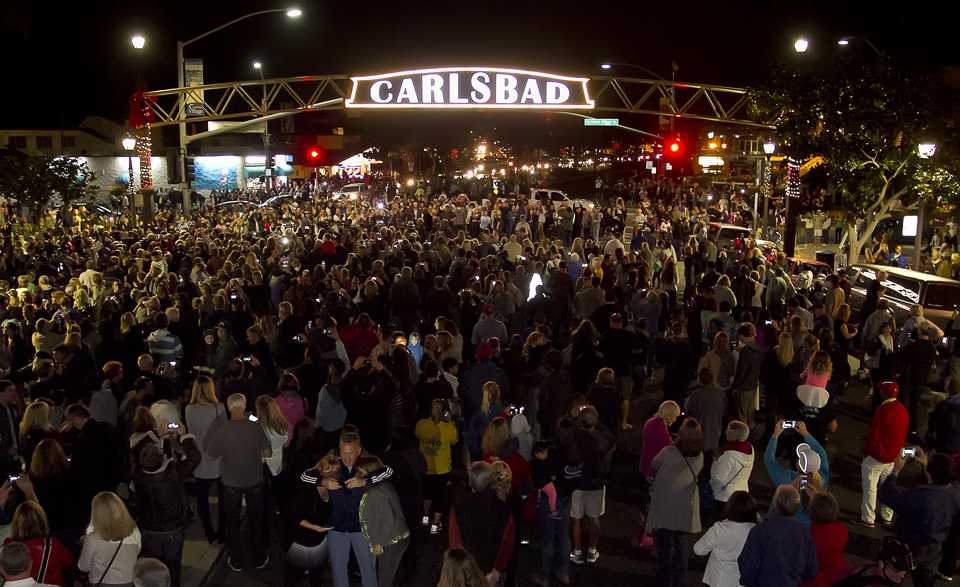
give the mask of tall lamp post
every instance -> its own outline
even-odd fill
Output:
[[[288,18],[295,19],[303,15],[301,9],[294,7],[254,11],[231,20],[206,32],[185,41],[176,41],[177,59],[178,87],[183,88],[185,84],[184,57],[184,48],[189,45],[210,35],[240,22],[256,16],[277,13],[285,13]],[[186,162],[187,142],[186,123],[184,119],[185,112],[178,113],[179,149],[178,161],[181,179],[184,184],[183,197],[184,212],[188,212],[190,208],[190,194],[189,183],[186,177]],[[181,104],[181,108],[185,108],[185,104]]]
[[[134,175],[132,163],[132,158],[133,152],[136,146],[136,139],[130,135],[126,135],[121,141],[123,149],[127,152],[128,160],[128,200],[131,206],[133,202],[134,186]]]
[[[913,269],[920,271],[922,264],[922,239],[925,229],[928,204],[930,203],[922,201],[919,206],[916,229],[914,237],[914,250]],[[937,143],[925,142],[917,145],[917,153],[920,159],[929,159],[935,155],[937,148]]]
[[[268,190],[272,188],[274,184],[273,175],[273,162],[271,157],[270,146],[269,121],[264,121],[264,125],[262,137],[264,148],[264,185]],[[258,72],[261,82],[265,80],[262,61],[254,61],[251,66]],[[266,111],[267,90],[265,86],[263,87],[262,106],[265,115]]]

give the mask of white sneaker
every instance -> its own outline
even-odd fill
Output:
[[[586,562],[592,564],[597,562],[599,558],[599,553],[597,549],[589,549],[586,558]]]
[[[584,565],[584,559],[582,551],[578,550],[574,550],[569,556],[570,560],[573,564],[580,565]]]

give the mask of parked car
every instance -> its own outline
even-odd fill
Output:
[[[925,317],[932,321],[941,328],[945,328],[953,313],[960,303],[960,281],[945,278],[930,274],[900,268],[868,264],[857,264],[846,267],[848,278],[852,284],[850,304],[856,313],[862,308],[868,288],[876,280],[878,271],[886,271],[889,277],[881,283],[886,289],[885,297],[890,303],[898,324],[902,324],[908,316],[911,304],[923,305]]]
[[[733,246],[743,240],[752,236],[751,230],[747,227],[731,224],[715,222],[711,222],[708,227],[708,235],[710,239],[714,241],[719,248],[726,246]],[[758,241],[758,245],[762,248],[762,244]]]
[[[582,199],[573,199],[561,190],[545,188],[533,188],[530,192],[529,200],[539,202],[544,205],[551,204],[555,210],[565,207],[572,207],[576,204],[586,208],[591,208],[595,205],[591,201]]]
[[[332,193],[332,199],[336,200],[343,198],[353,201],[358,199],[367,189],[366,185],[361,183],[354,183],[343,185]]]

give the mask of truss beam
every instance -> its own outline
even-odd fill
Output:
[[[319,75],[230,82],[183,88],[176,88],[145,93],[155,119],[151,126],[158,127],[182,123],[228,120],[246,120],[279,114],[309,111],[313,105],[347,98],[351,87],[350,77],[343,75]],[[612,112],[692,119],[757,128],[773,129],[772,121],[758,120],[747,109],[747,89],[726,86],[613,76],[595,76],[589,82],[590,94],[596,104],[595,113]]]

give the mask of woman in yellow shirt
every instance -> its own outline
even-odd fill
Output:
[[[431,534],[438,534],[442,526],[443,513],[446,509],[447,487],[452,469],[451,456],[451,446],[458,442],[458,432],[455,424],[451,423],[451,414],[447,403],[441,399],[433,399],[431,407],[431,417],[418,422],[415,429],[415,434],[419,442],[420,451],[426,460],[427,470],[424,479],[424,515],[421,522],[425,526],[430,525]],[[430,517],[432,513],[432,525]]]

